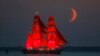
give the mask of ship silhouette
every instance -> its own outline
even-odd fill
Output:
[[[36,14],[33,19],[34,19],[34,21],[32,27],[32,31],[28,33],[28,37],[26,41],[25,48],[25,52],[29,52],[29,53],[33,52],[48,53],[50,52],[51,53],[59,52],[63,47],[68,45],[68,41],[64,39],[64,38],[61,34],[59,30],[57,29],[55,21],[55,17],[53,16],[49,16],[48,20],[48,24],[47,27],[45,26],[40,17],[40,15]]]

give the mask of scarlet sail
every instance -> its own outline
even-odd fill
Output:
[[[48,20],[48,26],[46,27],[41,20],[39,15],[35,15],[34,17],[34,21],[32,27],[32,32],[28,34],[28,38],[26,42],[26,49],[31,50],[55,50],[61,48],[66,44],[64,43],[68,44],[68,43],[63,37],[58,30],[56,26],[55,19],[55,17],[54,16],[50,16]]]

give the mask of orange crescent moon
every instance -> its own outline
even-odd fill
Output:
[[[74,22],[76,20],[77,16],[77,11],[73,8],[71,8],[72,14],[71,13],[71,18],[70,22]]]

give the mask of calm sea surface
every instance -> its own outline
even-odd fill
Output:
[[[100,52],[63,52],[60,54],[23,54],[19,52],[10,52],[9,54],[1,53],[0,52],[0,56],[100,56]]]

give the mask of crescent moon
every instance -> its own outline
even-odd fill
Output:
[[[76,20],[77,16],[77,11],[73,8],[71,8],[72,14],[71,13],[71,18],[70,22],[74,22]]]

